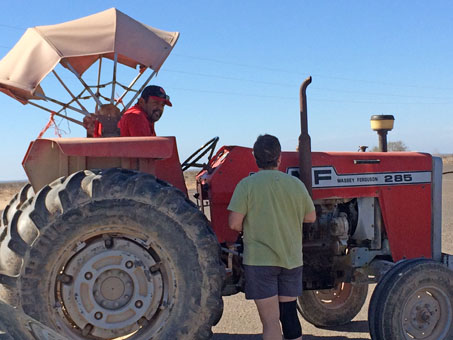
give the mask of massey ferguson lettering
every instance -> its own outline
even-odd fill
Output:
[[[431,183],[431,171],[419,171],[397,172],[392,173],[386,172],[382,173],[354,174],[338,174],[333,166],[327,166],[325,167],[312,167],[312,184],[313,188],[351,187],[385,185],[397,185],[412,184]],[[295,168],[288,168],[286,172],[294,176],[299,176],[299,168],[293,167]]]

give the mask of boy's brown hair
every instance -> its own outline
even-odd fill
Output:
[[[257,166],[262,169],[269,169],[274,168],[278,166],[278,160],[280,156],[281,152],[281,146],[279,141],[277,137],[267,134],[259,136],[254,144],[253,148],[253,152],[256,162]]]

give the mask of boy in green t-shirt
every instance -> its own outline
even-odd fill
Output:
[[[244,249],[243,260],[245,276],[245,290],[246,298],[255,300],[263,327],[263,340],[280,339],[282,335],[282,328],[285,339],[302,339],[302,332],[296,309],[296,298],[302,294],[302,230],[303,222],[313,223],[316,218],[314,205],[303,183],[298,179],[277,170],[281,160],[281,147],[277,138],[268,134],[259,136],[253,147],[254,156],[259,169],[258,173],[243,179],[238,183],[228,207],[230,228],[243,233]]]

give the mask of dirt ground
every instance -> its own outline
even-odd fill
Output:
[[[213,340],[256,340],[261,339],[261,325],[253,302],[246,301],[243,294],[238,294],[233,296],[224,298],[225,307],[223,316],[220,322],[214,329],[214,333]],[[357,339],[364,340],[371,339],[368,332],[367,313],[368,301],[354,320],[349,324],[344,326],[327,329],[320,329],[315,327],[301,319],[302,321],[304,336],[304,340],[336,340]],[[453,254],[453,173],[448,173],[443,176],[443,224],[442,247],[443,252]],[[7,205],[9,201],[14,195],[25,184],[22,182],[16,182],[12,183],[0,183],[0,212]],[[453,159],[447,159],[444,165],[444,172],[453,171]],[[194,189],[194,184],[193,173],[187,175],[187,181],[189,189]],[[368,296],[369,301],[373,288],[371,285]]]

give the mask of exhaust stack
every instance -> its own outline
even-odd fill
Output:
[[[313,79],[310,75],[302,84],[300,88],[300,107],[301,129],[301,134],[299,137],[299,145],[298,149],[299,153],[299,175],[300,179],[305,185],[311,197],[312,195],[312,169],[311,146],[311,139],[308,133],[307,105],[306,94],[306,89]]]

